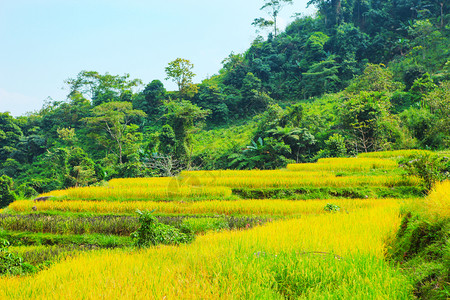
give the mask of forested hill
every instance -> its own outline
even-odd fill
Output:
[[[252,23],[259,29],[269,31],[268,36],[255,39],[244,54],[232,53],[223,61],[223,67],[217,74],[197,84],[192,82],[195,68],[188,59],[177,59],[169,63],[166,69],[167,77],[177,83],[178,91],[167,91],[158,79],[146,84],[127,75],[100,74],[94,71],[83,71],[66,81],[69,92],[67,99],[47,103],[40,111],[16,119],[8,113],[0,113],[0,158],[1,190],[13,189],[23,197],[55,189],[96,184],[110,178],[173,175],[185,168],[215,168],[262,169],[283,167],[288,162],[310,162],[322,157],[350,156],[359,152],[416,148],[439,149],[448,148],[450,141],[450,7],[445,0],[312,0],[308,3],[317,7],[317,17],[297,17],[282,33],[276,28],[278,12],[293,1],[264,0],[262,9],[271,12],[272,19],[256,18]],[[1,199],[2,207],[13,198]]]

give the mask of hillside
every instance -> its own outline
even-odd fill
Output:
[[[398,162],[416,155],[430,155],[427,151],[412,150],[364,154],[356,158],[325,158],[316,163],[292,164],[281,170],[260,170],[184,171],[177,177],[113,179],[103,186],[65,189],[44,194],[35,200],[17,200],[0,212],[0,237],[4,245],[0,250],[1,265],[0,296],[5,299],[55,298],[76,299],[82,297],[95,298],[101,295],[114,299],[159,297],[178,298],[199,298],[280,299],[301,297],[307,299],[412,299],[414,295],[428,299],[445,299],[448,294],[448,223],[449,217],[448,182],[439,185],[424,201],[419,178],[405,174],[398,166]],[[409,267],[400,268],[399,261]]]
[[[217,74],[198,83],[192,83],[194,67],[189,60],[179,58],[169,63],[166,69],[167,76],[179,85],[178,91],[166,91],[161,81],[156,79],[146,85],[128,75],[101,74],[95,71],[81,71],[77,76],[66,80],[67,98],[49,102],[39,111],[16,119],[5,113],[0,114],[0,173],[6,185],[22,198],[57,189],[93,185],[115,178],[177,175],[181,170],[246,169],[272,169],[284,167],[289,163],[312,162],[320,158],[354,156],[362,152],[403,149],[420,149],[441,150],[449,147],[449,78],[450,74],[449,25],[449,7],[438,1],[309,1],[319,10],[316,17],[298,17],[281,32],[271,23],[255,21],[258,26],[264,23],[270,32],[267,37],[258,37],[243,54],[231,53],[223,62],[223,67]],[[10,202],[10,198],[1,201],[3,206]]]

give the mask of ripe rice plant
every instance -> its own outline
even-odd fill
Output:
[[[220,200],[185,202],[155,202],[149,201],[145,202],[139,201],[122,202],[100,201],[50,201],[35,203],[28,200],[21,200],[13,203],[8,207],[15,212],[31,212],[33,207],[40,212],[51,211],[74,212],[113,213],[133,213],[137,210],[154,210],[159,213],[168,214],[199,215],[215,215],[219,214],[228,215],[260,215],[293,216],[298,215],[324,213],[323,208],[330,200],[299,201],[279,200],[242,200],[228,201]],[[399,202],[394,199],[337,199],[333,201],[345,210],[350,211],[362,208],[369,207],[391,205]]]
[[[135,200],[150,201],[148,200],[156,201],[160,200],[163,201],[173,199],[173,198],[180,199],[187,198],[185,199],[212,198],[225,198],[231,196],[231,189],[219,186],[194,186],[188,185],[180,186],[176,185],[170,186],[165,186],[145,187],[141,186],[133,187],[112,186],[92,187],[72,188],[64,190],[54,191],[41,195],[44,196],[50,196],[61,197],[62,199],[85,200],[98,200],[121,201]]]
[[[4,214],[0,214],[0,228],[5,230],[16,231],[34,232],[58,234],[86,234],[97,233],[119,235],[126,235],[128,236],[138,228],[139,224],[136,216],[119,216],[109,215],[87,216],[69,216],[41,214],[21,214],[17,215]]]
[[[427,198],[423,200],[421,204],[423,208],[421,209],[423,213],[433,218],[450,218],[450,180],[448,180],[437,184],[432,190]]]
[[[389,187],[400,186],[411,186],[418,185],[420,181],[418,178],[412,177],[404,177],[399,175],[385,176],[366,176],[358,175],[338,177],[334,175],[324,176],[318,176],[305,174],[305,176],[291,177],[293,176],[285,177],[276,176],[260,177],[256,176],[242,177],[217,177],[214,181],[215,184],[219,186],[225,186],[231,188],[289,188],[313,186],[314,187],[322,186],[331,187],[345,187],[368,186],[385,186]],[[201,177],[199,180],[203,180]]]
[[[325,158],[319,159],[317,163],[293,164],[289,164],[287,167],[288,170],[295,171],[320,171],[318,170],[327,171],[359,171],[368,171],[374,169],[386,169],[388,170],[397,168],[398,164],[392,160],[377,158],[361,158]]]
[[[277,299],[302,297],[308,299],[412,299],[412,286],[406,277],[383,261],[385,241],[400,224],[398,206],[394,205],[365,209],[349,214],[326,214],[305,216],[301,218],[275,222],[247,231],[233,231],[207,234],[198,238],[194,243],[177,247],[169,246],[160,246],[137,252],[124,250],[104,251],[81,255],[57,264],[33,277],[8,277],[0,279],[0,298],[7,299],[63,298],[68,299],[95,298],[122,299],[126,298],[141,299],[150,297],[157,299]]]
[[[275,177],[295,177],[297,178],[315,176],[320,177],[325,176],[329,176],[333,174],[332,172],[325,171],[321,171],[323,170],[307,172],[309,173],[292,172],[286,169],[280,170],[224,170],[202,171],[183,171],[179,174],[181,178],[198,178],[201,182],[201,180],[205,180],[207,182],[214,182],[218,178],[226,178],[233,177],[231,178],[244,177],[242,178],[251,177],[258,177],[262,178]]]
[[[171,182],[178,180],[174,177],[151,177],[149,178],[121,178],[111,179],[108,183],[109,187],[132,188],[139,187],[149,187],[153,188],[158,187],[165,187],[169,186]]]
[[[106,235],[113,235],[128,236],[139,228],[139,224],[138,217],[135,213],[131,215],[107,215],[103,214],[95,215],[91,213],[83,215],[61,214],[45,214],[34,213],[30,214],[0,214],[0,228],[7,231],[15,231],[58,234],[73,234],[77,235],[99,233]],[[209,230],[213,230],[225,228],[235,229],[248,228],[267,222],[267,218],[258,217],[213,215],[205,217],[194,215],[161,215],[159,214],[154,216],[158,219],[158,222],[175,227],[180,227],[184,224],[189,224],[192,230],[195,234]]]
[[[419,150],[414,149],[410,150],[404,150],[386,151],[374,152],[362,153],[358,154],[358,158],[394,158],[394,159],[398,158],[414,156],[420,154],[431,154],[434,152],[427,150]]]
[[[177,200],[228,199],[232,194],[232,189],[250,188],[254,189],[275,188],[331,187],[336,188],[348,188],[360,186],[381,187],[412,186],[418,185],[419,179],[412,177],[404,177],[395,174],[383,175],[349,174],[345,176],[335,173],[339,171],[362,172],[373,170],[391,170],[397,167],[397,163],[393,160],[376,158],[321,158],[318,163],[302,164],[290,164],[286,170],[248,170],[244,171],[232,170],[200,171],[183,171],[178,177],[168,178],[139,178],[113,179],[105,186],[95,187],[73,188],[65,190],[54,191],[41,195],[46,196],[51,195],[63,200],[71,200],[146,201],[166,201]]]

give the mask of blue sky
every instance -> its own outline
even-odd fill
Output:
[[[221,67],[221,61],[232,52],[239,53],[244,52],[256,36],[255,29],[251,24],[254,18],[268,15],[258,9],[263,5],[263,0],[169,0],[163,1],[139,0],[0,0],[0,112],[8,111],[15,116],[40,109],[48,96],[55,100],[64,100],[68,90],[64,89],[64,80],[75,76],[82,70],[89,70],[118,75],[129,73],[132,78],[140,78],[146,84],[155,79],[161,79],[169,90],[176,89],[175,84],[164,80],[165,76],[164,69],[169,62],[179,57],[188,59],[194,64],[195,82],[199,82],[208,76],[216,74]],[[281,27],[290,22],[293,13],[313,14],[314,8],[306,8],[307,0],[294,0],[294,4],[283,9],[279,17]]]

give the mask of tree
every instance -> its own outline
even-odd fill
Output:
[[[258,112],[265,109],[273,100],[267,94],[262,91],[262,87],[261,80],[252,73],[249,72],[244,78],[243,81],[241,94],[242,94],[242,102],[240,109],[244,114]]]
[[[133,99],[133,108],[144,111],[148,116],[148,117],[153,116],[158,114],[161,106],[166,95],[166,90],[163,84],[160,80],[154,80],[147,85],[142,93],[138,96]]]
[[[277,141],[275,138],[267,137],[263,139],[260,136],[256,141],[252,140],[251,145],[247,146],[245,150],[240,153],[231,154],[229,158],[232,159],[230,166],[237,169],[274,169],[284,167],[292,161],[286,158],[291,154],[291,150],[288,145],[281,141]]]
[[[339,24],[342,14],[342,5],[341,0],[310,0],[307,4],[307,6],[312,5],[316,5],[318,9],[320,14],[324,17],[325,23],[327,25],[332,25]]]
[[[327,54],[324,48],[325,43],[329,40],[329,36],[328,36],[322,32],[313,32],[306,41],[304,46],[304,50],[301,61],[296,64],[303,70],[308,70],[313,62],[320,62],[327,58]]]
[[[172,127],[175,134],[176,141],[175,146],[175,157],[179,160],[185,162],[189,165],[190,161],[190,131],[195,125],[195,121],[204,120],[210,112],[209,110],[204,110],[197,106],[186,100],[182,100],[181,102],[170,101],[165,104],[168,111],[165,116],[168,120],[168,124]]]
[[[274,37],[278,36],[277,35],[277,23],[278,15],[281,10],[284,6],[289,4],[293,4],[293,0],[264,0],[264,5],[259,9],[262,10],[266,10],[271,19],[267,20],[263,18],[256,18],[252,24],[252,25],[256,26],[260,28],[264,28],[268,27],[273,26],[274,32]]]
[[[194,66],[188,59],[177,58],[177,59],[169,63],[165,70],[167,75],[166,80],[171,80],[177,84],[180,98],[191,93],[195,94],[197,90],[195,86],[193,85],[192,81],[195,75],[192,71]]]
[[[107,73],[103,75],[95,71],[81,71],[76,78],[69,78],[64,82],[69,85],[69,98],[78,93],[87,99],[91,99],[94,106],[96,106],[106,102],[121,101],[131,101],[132,89],[142,84],[141,79],[130,79],[130,75],[126,74],[122,76],[114,75]]]
[[[379,151],[380,149],[389,150],[389,144],[394,142],[397,143],[401,138],[397,136],[398,120],[390,115],[390,103],[386,93],[374,92],[362,92],[354,95],[344,102],[340,112],[341,122],[345,129],[348,129],[353,136],[353,141],[356,152],[364,152]]]
[[[318,96],[324,93],[329,92],[335,92],[340,82],[340,80],[338,76],[339,68],[336,63],[334,56],[329,56],[326,60],[316,63],[312,64],[306,73],[302,73],[303,77],[303,92],[306,98],[313,96]]]
[[[175,134],[171,126],[167,124],[162,127],[162,130],[159,136],[159,141],[160,143],[158,148],[160,153],[167,154],[171,154],[175,152],[176,138]]]
[[[16,151],[17,145],[23,136],[22,130],[20,128],[16,123],[13,117],[7,112],[5,113],[0,113],[0,162],[4,161],[9,157],[12,152]]]
[[[449,139],[448,134],[450,131],[450,81],[444,82],[437,88],[431,92],[425,97],[424,102],[429,106],[430,110],[433,114],[437,116],[438,120],[434,125],[433,130],[437,132],[447,133],[447,142],[450,144],[450,137]]]
[[[90,128],[92,137],[101,145],[116,156],[121,165],[123,162],[123,156],[139,139],[136,125],[130,124],[133,118],[145,117],[146,115],[142,110],[132,110],[132,104],[128,102],[109,102],[97,106],[92,110],[93,116],[89,117],[83,119]]]
[[[95,178],[95,165],[94,163],[81,148],[77,147],[70,150],[68,154],[67,161],[67,173],[65,177],[64,184],[65,187],[73,187],[86,186],[97,181],[97,178]]]
[[[274,138],[276,141],[281,142],[288,146],[289,146],[290,150],[286,157],[294,160],[298,163],[302,162],[306,162],[310,156],[316,142],[315,138],[306,128],[288,127],[282,127],[278,126],[275,128],[267,131],[270,137]]]
[[[391,71],[386,68],[383,64],[368,64],[362,75],[354,79],[346,91],[350,93],[355,93],[363,91],[384,92],[393,92],[400,89],[404,88],[403,84],[394,80],[394,77]]]
[[[225,95],[219,85],[212,83],[203,83],[199,85],[199,92],[192,100],[193,103],[205,109],[209,109],[212,113],[208,117],[208,122],[217,124],[224,123],[228,120],[229,114],[229,109],[225,102]]]
[[[16,195],[15,194],[12,190],[13,186],[13,182],[11,178],[5,175],[1,175],[3,176],[0,176],[0,208],[6,207],[7,206],[16,199]]]

